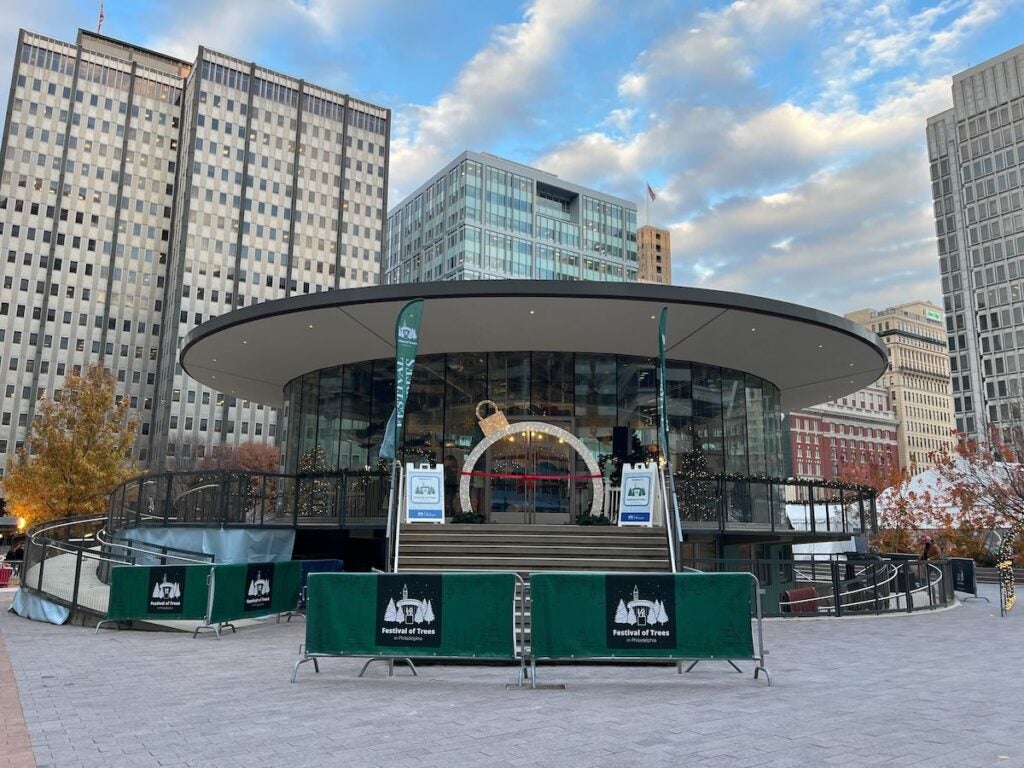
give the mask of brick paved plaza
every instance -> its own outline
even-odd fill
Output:
[[[77,767],[152,766],[490,766],[960,766],[1024,766],[1024,679],[1020,670],[1024,608],[1000,620],[994,588],[982,586],[994,603],[972,602],[943,612],[896,617],[767,621],[765,627],[773,687],[746,675],[732,673],[725,664],[702,662],[693,673],[679,678],[671,668],[541,666],[540,683],[567,683],[568,690],[508,691],[516,670],[502,667],[422,666],[416,679],[400,668],[390,680],[382,664],[358,681],[361,659],[323,660],[320,675],[304,664],[295,686],[288,681],[304,631],[301,622],[252,626],[220,640],[189,635],[55,627],[0,613],[0,710],[3,737],[0,765]]]

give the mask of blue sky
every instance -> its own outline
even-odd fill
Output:
[[[200,43],[392,107],[394,113],[391,173],[392,203],[463,149],[492,152],[637,201],[644,222],[643,185],[648,180],[658,192],[649,220],[672,229],[675,283],[759,294],[840,312],[925,298],[940,300],[924,140],[925,119],[951,105],[950,75],[1024,43],[1024,0],[944,0],[940,2],[845,0],[737,0],[728,3],[687,0],[535,0],[528,2],[409,0],[180,0],[174,2],[106,1],[103,33],[191,59]],[[72,40],[78,27],[95,28],[98,0],[16,0],[0,19],[0,71],[9,71],[18,27]]]

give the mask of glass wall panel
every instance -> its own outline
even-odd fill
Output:
[[[532,356],[531,367],[532,378],[531,393],[532,413],[540,417],[569,417],[573,416],[574,382],[573,355],[562,353],[534,352]]]
[[[726,473],[746,474],[748,469],[747,454],[745,394],[745,378],[743,373],[723,369],[721,378],[723,419],[725,442],[725,469]]]
[[[405,451],[406,461],[436,463],[443,460],[441,446],[443,442],[445,390],[445,359],[443,354],[417,359],[405,412]]]
[[[301,405],[301,379],[289,383],[285,393],[285,401],[286,431],[282,433],[285,435],[284,472],[293,474],[296,470],[299,451],[295,448],[299,445]]]
[[[475,412],[478,403],[487,398],[487,355],[474,353],[446,355],[446,377],[444,442],[446,447],[446,455],[454,455],[460,467],[466,454],[481,436]]]
[[[766,447],[765,442],[762,382],[759,378],[747,375],[746,380],[746,391],[745,395],[747,420],[749,473],[754,476],[764,475],[767,471],[765,451]]]
[[[387,422],[395,406],[395,362],[393,357],[388,359],[374,361],[372,368],[371,404],[367,438],[368,455],[375,457],[378,456]],[[399,434],[395,450],[401,450],[403,436]]]
[[[489,396],[507,416],[530,416],[530,354],[521,352],[501,352],[499,353],[490,353],[488,366]]]
[[[711,473],[720,473],[724,471],[724,457],[722,407],[722,390],[721,371],[717,367],[693,364],[692,368],[693,422],[699,449],[703,455],[700,463],[706,461],[707,471]]]
[[[613,428],[617,423],[617,401],[616,358],[611,355],[576,354],[575,359],[575,408],[577,437],[596,455],[612,453]]]
[[[342,415],[339,469],[351,469],[360,468],[369,463],[367,432],[370,416],[370,397],[372,377],[372,362],[362,362],[344,366],[342,378]]]
[[[314,372],[303,377],[301,386],[300,451],[298,472],[315,472],[324,471],[327,467],[322,454],[317,452],[317,415],[319,380],[319,372]]]
[[[655,361],[649,358],[618,357],[618,426],[629,426],[629,445],[630,461],[642,460],[643,456],[657,450],[658,407],[657,402],[657,379]]]
[[[685,362],[667,361],[666,366],[666,394],[668,417],[670,452],[674,467],[678,467],[680,455],[693,450],[693,442],[691,433],[693,421],[691,369],[689,364]]]
[[[321,373],[319,385],[317,442],[323,452],[326,467],[332,470],[338,467],[341,422],[342,390],[342,375],[341,366],[329,369],[324,369]]]

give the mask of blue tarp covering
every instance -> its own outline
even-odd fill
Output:
[[[28,619],[60,625],[66,623],[70,615],[70,609],[50,602],[36,594],[19,587],[14,596],[10,610],[18,615]]]
[[[147,527],[125,528],[117,533],[121,537],[156,545],[214,554],[217,564],[227,564],[257,562],[274,562],[291,560],[296,532],[292,529],[153,528]]]

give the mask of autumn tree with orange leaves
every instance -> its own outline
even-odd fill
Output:
[[[106,511],[109,494],[120,484],[138,474],[129,458],[138,427],[138,417],[130,412],[126,398],[117,401],[115,378],[104,368],[96,366],[67,376],[59,399],[42,398],[27,442],[10,461],[3,485],[8,508],[31,524],[46,520],[82,515],[100,514]]]
[[[882,504],[877,504],[878,518],[878,533],[872,537],[870,544],[874,552],[914,552],[918,547],[918,533],[924,525],[935,514],[935,500],[931,491],[919,491],[913,488],[911,471],[892,464],[879,464],[852,463],[840,465],[838,473],[839,481],[869,486],[882,498]]]
[[[1024,467],[1018,459],[1024,455],[1024,434],[1018,426],[1001,429],[989,428],[986,439],[978,440],[959,434],[953,449],[936,452],[932,457],[943,483],[943,491],[950,510],[939,517],[939,533],[950,545],[948,554],[979,559],[988,555],[988,543],[991,532],[1012,527],[1015,523],[1024,522]]]

